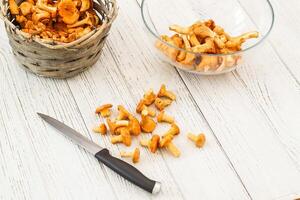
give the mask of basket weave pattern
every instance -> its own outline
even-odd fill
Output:
[[[71,77],[87,69],[97,62],[109,31],[112,23],[117,15],[117,6],[115,0],[98,0],[92,4],[97,12],[99,17],[102,21],[102,25],[75,41],[70,43],[59,43],[46,41],[23,32],[19,30],[17,26],[13,22],[8,7],[8,2],[5,0],[0,0],[0,15],[3,19],[11,47],[14,54],[17,59],[24,68],[34,73],[42,76],[58,78],[64,78]]]

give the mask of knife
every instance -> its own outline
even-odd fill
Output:
[[[153,194],[158,193],[161,188],[161,183],[150,179],[144,175],[137,169],[131,165],[117,158],[110,155],[109,150],[101,147],[95,143],[89,140],[78,132],[70,127],[59,121],[51,117],[41,113],[37,113],[40,117],[56,129],[60,131],[64,135],[95,156],[98,160],[98,161],[102,163],[129,181],[143,189]]]

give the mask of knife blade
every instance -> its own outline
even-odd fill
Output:
[[[89,140],[78,132],[70,127],[59,121],[47,115],[41,113],[37,113],[42,119],[59,131],[61,134],[66,136],[74,142],[95,156],[99,161],[129,181],[147,191],[153,194],[158,193],[161,188],[161,183],[148,178],[144,175],[137,169],[131,165],[117,158],[112,156],[106,148],[101,147],[95,143]]]

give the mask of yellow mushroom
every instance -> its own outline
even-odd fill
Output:
[[[160,89],[157,95],[159,97],[164,97],[168,98],[172,100],[176,100],[176,95],[172,92],[167,90],[165,84],[162,84]]]
[[[149,90],[145,93],[143,97],[144,103],[147,107],[148,106],[154,103],[156,96],[153,90],[154,89],[151,89]]]
[[[54,17],[52,18],[56,17],[57,11],[57,7],[48,5],[47,2],[47,0],[37,0],[36,3],[36,7],[51,14],[51,17]]]
[[[140,140],[141,147],[142,146],[146,147],[153,153],[155,153],[156,152],[159,145],[160,137],[159,135],[154,134],[150,140]]]
[[[196,70],[199,71],[211,69],[215,69],[218,65],[219,64],[219,60],[217,56],[211,55],[204,55],[202,56],[201,57],[201,62],[196,66]]]
[[[131,114],[121,105],[118,105],[118,109],[119,113],[117,117],[117,120],[123,120],[128,119]]]
[[[58,8],[59,14],[62,18],[63,22],[69,25],[73,24],[79,20],[80,14],[76,6],[76,3],[71,0],[61,0],[58,5]]]
[[[198,135],[192,134],[193,133],[188,133],[187,137],[195,143],[195,144],[198,148],[202,148],[204,146],[206,139],[205,135],[202,133]]]
[[[123,120],[113,121],[110,119],[108,117],[106,121],[108,126],[111,133],[112,134],[116,134],[116,132],[115,132],[117,128],[122,127],[128,127],[129,125],[129,121]]]
[[[44,19],[49,19],[51,16],[49,12],[42,10],[38,8],[35,8],[33,13],[32,15],[32,19],[35,24],[36,24]]]
[[[157,98],[156,99],[154,103],[157,109],[161,111],[165,109],[165,107],[169,106],[172,102],[173,101],[169,99],[165,99]]]
[[[142,118],[140,124],[141,130],[146,133],[152,133],[156,127],[156,123],[155,122],[152,118],[148,116],[148,112],[147,110],[143,110],[141,114]]]
[[[111,115],[111,111],[110,109],[114,106],[111,104],[105,104],[101,106],[96,108],[96,109],[95,113],[98,114],[99,114],[103,117],[109,117]]]
[[[137,118],[136,118],[132,115],[130,115],[129,118],[129,129],[131,134],[135,136],[137,136],[141,133],[141,129],[140,124]]]
[[[171,135],[167,135],[165,136],[160,140],[159,145],[162,148],[166,148],[173,156],[178,157],[179,157],[181,153],[180,154],[180,150],[172,143],[173,136]]]
[[[99,133],[103,135],[105,135],[107,132],[107,128],[105,124],[103,123],[101,124],[93,129],[93,130],[95,133]]]
[[[180,128],[174,123],[172,123],[170,129],[163,135],[165,136],[170,135],[175,136],[179,134],[180,132]]]
[[[92,0],[81,0],[81,4],[80,11],[81,12],[87,11],[91,6],[92,4]]]
[[[140,156],[140,152],[139,148],[134,148],[136,149],[132,152],[128,152],[122,151],[120,153],[121,157],[130,157],[132,158],[132,162],[135,163],[139,162]]]
[[[18,15],[19,13],[19,8],[15,0],[8,0],[9,8],[11,14],[14,15]]]
[[[165,111],[161,111],[158,115],[157,117],[157,121],[160,122],[164,122],[171,123],[171,125],[174,121],[174,117],[170,116],[165,113]]]
[[[19,7],[20,10],[23,16],[25,16],[31,13],[33,5],[34,4],[32,4],[28,2],[22,2]]]
[[[129,131],[128,128],[121,128],[120,131],[120,135],[114,136],[111,137],[111,143],[114,144],[118,143],[122,143],[127,146],[130,146],[131,144],[131,136]]]
[[[257,31],[255,31],[251,32],[245,33],[239,36],[235,37],[231,37],[226,43],[226,47],[228,48],[232,48],[240,50],[241,48],[241,46],[247,39],[256,38],[260,35],[259,34]]]
[[[93,21],[92,17],[94,17],[88,12],[86,12],[86,17],[83,19],[79,21],[77,21],[77,22],[70,25],[67,25],[68,28],[72,28],[81,26],[86,25],[93,26],[93,22],[92,19]]]
[[[145,101],[146,100],[140,100],[140,102],[138,104],[136,108],[136,112],[139,113],[140,113],[144,110],[145,110],[147,111],[149,116],[154,117],[156,115],[156,111],[155,110],[151,108],[146,106]]]

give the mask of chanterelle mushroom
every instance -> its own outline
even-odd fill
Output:
[[[92,8],[92,0],[81,0],[81,4],[80,11],[81,12],[87,11],[91,6]]]
[[[38,8],[36,8],[35,7],[34,12],[32,15],[32,19],[35,24],[36,24],[42,20],[45,19],[49,19],[51,16],[49,12],[42,10]]]
[[[141,146],[148,147],[149,150],[153,153],[155,153],[159,145],[160,137],[159,135],[154,134],[150,140],[140,140],[140,142]]]
[[[33,6],[34,5],[28,2],[22,2],[19,7],[21,12],[23,16],[25,16],[31,13],[31,11]]]
[[[136,108],[136,112],[139,113],[140,113],[144,110],[147,110],[148,111],[148,115],[152,117],[154,117],[156,114],[155,110],[152,109],[146,106],[145,101],[146,100],[140,100],[140,102],[138,104]]]
[[[148,116],[148,112],[147,110],[143,110],[141,114],[142,116],[142,118],[140,124],[141,130],[146,133],[152,133],[156,127],[156,123],[155,122],[152,118]]]
[[[66,27],[72,28],[81,26],[86,25],[92,26],[93,24],[93,20],[92,22],[93,18],[92,20],[93,16],[88,12],[86,12],[86,16],[85,18],[81,20],[76,22],[76,23],[69,25]]]
[[[169,135],[164,136],[160,141],[159,143],[161,148],[165,148],[170,152],[171,152],[172,155],[176,157],[179,157],[181,153],[180,154],[180,150],[172,143],[173,136],[169,134]]]
[[[51,15],[51,17],[56,17],[57,9],[57,7],[52,6],[48,5],[48,1],[46,0],[37,0],[36,3],[37,8],[38,8],[45,11],[49,12]]]
[[[139,135],[141,133],[141,129],[140,124],[137,118],[136,118],[132,115],[130,115],[129,118],[129,129],[131,134],[135,136]]]
[[[107,128],[105,124],[103,123],[98,126],[94,128],[93,127],[93,131],[96,133],[99,133],[103,135],[105,135],[107,132]]]
[[[19,13],[19,9],[17,3],[16,4],[15,0],[10,0],[8,1],[10,12],[12,15],[18,15]]]
[[[151,89],[147,91],[144,95],[144,101],[145,105],[149,106],[150,105],[154,103],[156,96],[153,90]]]
[[[117,128],[122,127],[126,127],[130,124],[129,123],[127,120],[123,120],[113,121],[110,119],[108,117],[106,121],[108,126],[111,133],[112,134],[116,134],[116,132],[115,132]]]
[[[132,158],[132,162],[135,163],[137,163],[139,161],[140,157],[140,152],[139,148],[134,148],[136,149],[132,152],[127,152],[121,151],[120,153],[121,157],[130,157]]]
[[[174,136],[179,134],[180,132],[180,130],[178,126],[174,123],[172,123],[170,129],[163,135],[170,135]]]
[[[159,97],[166,97],[174,101],[175,99],[176,101],[176,96],[173,92],[169,91],[166,89],[166,85],[164,84],[162,84],[160,89],[157,95]]]
[[[260,34],[256,31],[251,32],[245,33],[239,36],[235,37],[231,37],[226,43],[226,47],[229,48],[233,48],[239,50],[241,49],[241,45],[248,39],[253,38],[257,38],[259,35]]]
[[[109,110],[114,106],[111,104],[105,104],[101,106],[96,108],[96,109],[95,113],[98,114],[99,114],[103,117],[109,117],[111,115],[111,111]]]
[[[129,131],[128,128],[121,128],[120,135],[114,136],[111,137],[111,143],[114,144],[118,143],[122,143],[127,146],[130,146],[131,144],[131,136]]]
[[[119,113],[117,117],[117,120],[123,120],[128,119],[131,114],[121,105],[119,105],[118,108]]]
[[[192,134],[193,133],[188,133],[187,137],[194,142],[195,142],[195,145],[199,148],[203,147],[205,143],[206,139],[205,135],[202,133],[198,135]]]
[[[162,111],[158,114],[157,119],[158,122],[162,122],[173,123],[174,121],[174,117],[168,115],[163,111]]]
[[[61,0],[58,5],[59,14],[62,18],[63,22],[69,25],[73,24],[79,20],[80,14],[76,6],[76,3],[71,0]]]
[[[156,98],[154,103],[155,103],[156,108],[161,111],[164,110],[165,107],[169,106],[172,102],[172,100],[168,99],[166,99]]]

